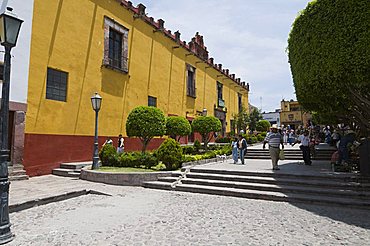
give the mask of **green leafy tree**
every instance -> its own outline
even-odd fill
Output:
[[[175,139],[177,141],[179,141],[182,136],[186,136],[190,134],[191,132],[191,126],[188,120],[187,121],[184,117],[178,116],[171,116],[166,118],[166,135],[168,135]]]
[[[271,126],[270,122],[266,120],[259,120],[256,125],[256,130],[259,131],[268,131]]]
[[[288,53],[297,99],[305,109],[315,112],[319,118],[325,121],[332,118],[342,121],[353,122],[363,130],[369,132],[370,126],[370,51],[369,47],[370,39],[370,0],[317,0],[309,3],[296,19],[289,36],[288,45]]]
[[[145,152],[148,145],[152,138],[156,136],[164,136],[166,129],[165,121],[165,117],[163,113],[160,109],[153,107],[143,106],[139,106],[131,111],[127,118],[126,127],[126,132],[129,137],[137,137],[141,140],[142,144],[142,152]]]
[[[192,123],[192,127],[194,132],[198,132],[202,137],[202,141],[204,145],[205,150],[207,150],[207,146],[212,137],[212,133],[220,131],[222,127],[220,120],[213,116],[200,116],[196,118],[195,118]]]
[[[251,131],[255,131],[256,130],[257,122],[261,120],[263,118],[259,110],[255,108],[254,108],[250,114],[249,117],[250,119],[249,128]]]
[[[242,129],[245,133],[248,125],[249,125],[250,119],[247,111],[245,107],[243,105],[239,113],[233,115],[234,120],[233,123],[235,125],[231,126],[231,127],[239,132],[240,132]]]

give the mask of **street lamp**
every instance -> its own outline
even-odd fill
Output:
[[[0,165],[0,240],[0,244],[4,244],[13,240],[14,235],[11,233],[9,215],[9,189],[8,168],[9,154],[8,137],[9,105],[10,83],[11,59],[11,49],[16,46],[19,32],[23,20],[19,19],[15,14],[11,12],[12,8],[8,7],[6,11],[0,15],[0,39],[1,45],[5,47],[4,68],[4,75],[2,87],[1,109],[0,113],[1,135]]]
[[[94,95],[91,98],[92,107],[95,112],[95,133],[94,142],[93,161],[92,168],[93,170],[98,169],[98,163],[99,159],[98,152],[98,113],[101,107],[102,98],[96,91]]]

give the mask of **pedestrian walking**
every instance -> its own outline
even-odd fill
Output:
[[[109,137],[108,136],[105,142],[104,142],[102,146],[104,147],[104,146],[108,144],[113,146],[113,140]]]
[[[282,147],[283,150],[284,148],[284,147],[282,135],[278,132],[278,128],[276,124],[275,124],[271,126],[270,131],[267,135],[264,141],[263,145],[263,149],[265,149],[265,146],[267,142],[269,146],[269,152],[272,162],[272,169],[275,170],[280,170],[278,166],[278,163],[280,151],[280,143]]]
[[[240,156],[242,166],[243,165],[246,163],[244,163],[244,159],[247,149],[247,142],[246,140],[240,132],[239,136],[239,140],[238,145]]]
[[[122,134],[119,134],[118,139],[117,149],[117,153],[120,154],[124,152],[124,137],[123,139]]]
[[[232,157],[235,165],[236,164],[238,163],[238,139],[239,138],[235,137],[231,144],[232,146]]]
[[[312,163],[311,159],[310,146],[310,140],[309,131],[307,130],[305,130],[303,134],[301,134],[293,145],[293,146],[297,143],[301,143],[300,148],[302,152],[303,158],[305,165],[311,165]]]

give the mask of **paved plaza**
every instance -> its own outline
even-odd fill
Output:
[[[111,195],[86,195],[25,210],[19,212],[11,213],[12,232],[17,236],[9,245],[149,245],[370,245],[370,214],[368,210],[359,210],[346,208],[275,202],[228,197],[146,189],[139,187],[126,187],[105,185],[67,178],[61,178],[50,175],[30,179],[26,184],[31,192],[33,184],[40,186],[39,194],[46,194],[48,190],[53,193],[57,192],[57,185],[63,192],[63,187],[71,187],[71,182],[74,187],[89,189],[89,187]],[[13,182],[13,193],[20,192],[22,183]],[[50,189],[46,188],[53,182],[58,183]]]

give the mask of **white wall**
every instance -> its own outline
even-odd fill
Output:
[[[29,69],[31,36],[32,26],[33,6],[34,0],[0,0],[0,13],[3,13],[6,7],[12,7],[14,12],[20,19],[24,20],[20,32],[18,39],[17,46],[12,49],[11,53],[12,57],[11,62],[11,74],[10,101],[16,102],[27,103],[28,77]],[[0,45],[0,61],[3,62],[4,60],[4,47]]]
[[[264,120],[268,120],[270,122],[276,122],[277,125],[280,126],[280,113],[278,112],[270,112],[268,113],[262,113],[262,116]]]

